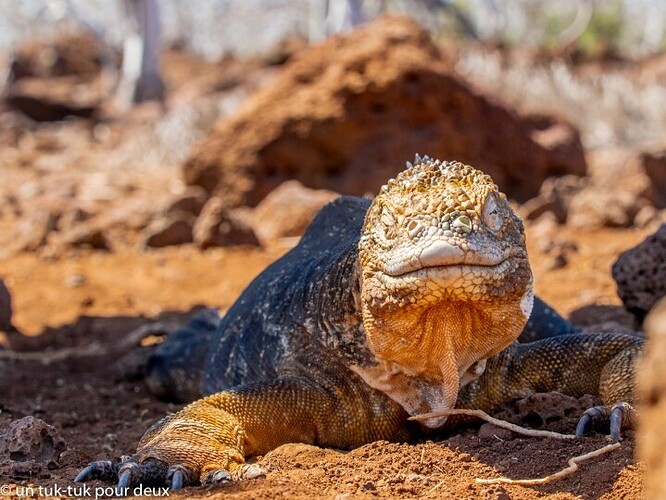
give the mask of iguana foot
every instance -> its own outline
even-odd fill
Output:
[[[140,484],[151,486],[161,486],[165,485],[172,490],[178,490],[188,486],[205,485],[216,485],[238,480],[259,478],[265,476],[266,470],[255,464],[243,464],[231,472],[225,469],[215,469],[208,472],[199,479],[191,470],[182,465],[170,465],[160,460],[150,458],[139,464],[133,457],[125,457],[119,462],[107,460],[93,462],[79,472],[74,481],[79,482],[85,482],[90,480],[117,481],[116,495],[120,497],[128,495],[132,489]]]
[[[185,485],[194,484],[193,476],[186,468],[177,466],[171,467],[166,463],[157,459],[149,459],[139,464],[133,457],[122,457],[120,463],[108,460],[93,462],[79,472],[74,481],[83,482],[96,479],[106,481],[117,481],[116,496],[127,496],[132,488],[140,484],[152,486],[160,486],[165,484],[173,489],[180,489]]]
[[[636,411],[629,403],[623,402],[619,402],[611,407],[605,406],[595,406],[585,411],[578,424],[575,433],[578,438],[583,437],[592,425],[602,424],[610,426],[610,435],[613,443],[619,442],[620,438],[620,433],[622,428],[634,428],[636,419]]]

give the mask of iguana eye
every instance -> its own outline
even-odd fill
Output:
[[[487,228],[494,232],[498,231],[502,227],[503,223],[503,217],[500,212],[496,197],[492,195],[488,197],[485,205],[483,213],[483,222]]]

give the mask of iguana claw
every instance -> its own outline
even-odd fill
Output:
[[[112,480],[116,478],[120,467],[119,463],[108,460],[99,461],[93,462],[79,472],[74,481],[77,482],[83,482],[94,479],[106,480],[107,481]]]
[[[635,427],[636,411],[631,405],[625,402],[621,402],[614,405],[611,412],[610,421],[610,427],[612,442],[615,443],[620,440],[620,432],[622,427]]]
[[[612,442],[616,443],[620,441],[621,428],[626,427],[633,427],[635,423],[635,409],[629,404],[625,402],[615,403],[611,408],[604,406],[597,406],[587,409],[577,424],[575,435],[579,438],[583,437],[593,423],[602,423],[609,422],[610,426],[610,434]]]
[[[578,438],[582,438],[585,434],[589,426],[589,425],[592,420],[592,416],[587,413],[589,409],[583,414],[578,423],[576,428],[575,435]]]
[[[132,474],[130,469],[126,469],[120,473],[119,479],[116,488],[116,495],[120,497],[127,496],[126,492],[130,488],[132,481]]]
[[[178,470],[179,471],[175,471],[171,479],[171,489],[174,490],[178,490],[183,488],[183,475],[182,471]]]
[[[167,471],[166,478],[166,482],[172,490],[178,490],[184,487],[198,484],[195,477],[190,470],[182,465],[173,465]]]

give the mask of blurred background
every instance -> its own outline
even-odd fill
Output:
[[[609,49],[630,56],[643,56],[663,49],[666,6],[658,0],[565,0],[558,2],[543,0],[351,0],[203,0],[193,9],[191,3],[183,0],[164,0],[147,4],[159,8],[163,44],[170,46],[176,44],[214,61],[229,52],[239,55],[252,55],[268,50],[285,37],[299,35],[319,38],[349,23],[346,27],[371,19],[383,12],[402,12],[417,20],[435,35],[451,34],[474,37],[487,42],[514,44],[532,48],[555,47],[573,43],[586,53]],[[77,27],[91,29],[108,44],[120,48],[127,32],[124,0],[111,1],[97,0],[2,0],[0,4],[3,15],[0,25],[0,46],[6,48],[37,33],[55,32]],[[325,17],[332,11],[333,16],[325,23]]]
[[[0,0],[0,38],[0,79],[4,86],[35,71],[48,74],[107,71],[104,93],[120,93],[125,106],[132,97],[142,100],[160,94],[159,84],[146,81],[148,95],[131,95],[128,81],[140,79],[135,73],[144,71],[142,79],[155,72],[168,79],[169,52],[188,53],[214,65],[226,59],[264,56],[286,40],[301,38],[312,44],[332,34],[345,32],[386,12],[406,14],[414,19],[438,41],[454,41],[461,53],[456,54],[455,67],[461,74],[512,101],[518,101],[527,109],[552,106],[572,116],[577,126],[585,125],[583,132],[585,144],[595,148],[612,142],[641,142],[658,139],[655,104],[660,95],[658,89],[647,90],[622,80],[614,71],[599,81],[578,80],[566,67],[589,59],[610,63],[638,63],[646,79],[657,64],[647,64],[665,48],[666,4],[657,0],[568,0],[557,2],[534,0],[201,0],[193,10],[191,3],[181,0],[142,1],[130,0],[42,0],[26,1]],[[86,33],[90,38],[79,47],[81,59],[88,58],[89,68],[67,67],[66,55],[58,53],[67,35]],[[546,68],[533,67],[536,61],[505,61],[499,49],[531,52],[550,59]],[[28,41],[38,37],[42,44],[54,43],[55,51],[30,55],[38,60],[29,62],[15,57],[17,52],[29,58]],[[600,92],[601,107],[593,118],[584,104],[590,102],[590,89]],[[479,52],[479,46],[493,47],[499,50]],[[38,68],[21,68],[21,63],[42,65]],[[141,42],[148,50],[142,60]],[[558,96],[557,105],[545,96]],[[639,113],[647,123],[636,123]]]
[[[650,228],[662,221],[666,202],[666,112],[665,4],[655,0],[570,0],[558,2],[535,0],[200,0],[195,4],[180,0],[60,0],[24,1],[0,0],[0,253],[8,258],[28,252],[41,258],[61,258],[82,251],[144,250],[180,246],[202,249],[247,245],[265,249],[276,243],[289,249],[318,208],[337,194],[371,195],[417,153],[469,162],[487,171],[514,201],[524,218],[549,229]],[[552,266],[564,266],[567,244],[558,245]]]
[[[660,224],[666,205],[666,53],[666,4],[655,0],[568,0],[560,2],[537,0],[201,0],[193,3],[180,0],[64,0],[0,1],[0,255],[9,258],[27,253],[42,259],[67,258],[89,250],[115,253],[172,247],[204,249],[239,246],[290,248],[319,207],[338,194],[371,195],[417,153],[468,162],[489,172],[526,219],[551,232],[568,227],[578,231],[605,228],[645,229]],[[554,267],[565,265],[573,247],[561,242],[544,250]]]

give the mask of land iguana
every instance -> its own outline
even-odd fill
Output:
[[[613,440],[619,439],[620,428],[632,421],[633,362],[643,346],[643,339],[623,334],[581,334],[539,300],[532,321],[526,329],[533,303],[533,279],[528,260],[522,223],[490,177],[468,165],[417,157],[394,179],[389,180],[372,201],[342,196],[320,211],[297,246],[266,269],[247,288],[220,321],[203,318],[161,346],[163,356],[156,356],[147,382],[160,394],[195,401],[151,426],[139,442],[136,453],[119,461],[95,461],[80,472],[75,481],[98,479],[118,481],[119,495],[138,483],[167,485],[174,489],[256,476],[263,472],[255,465],[245,464],[245,457],[263,454],[284,443],[297,442],[347,449],[376,440],[404,441],[431,434],[446,427],[446,417],[431,418],[420,423],[408,420],[410,416],[456,407],[491,411],[505,402],[537,392],[558,391],[575,396],[598,394],[605,405],[585,411],[576,433],[582,436],[592,420],[610,421]]]

